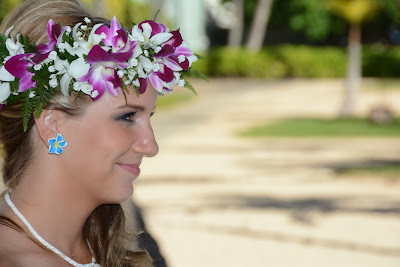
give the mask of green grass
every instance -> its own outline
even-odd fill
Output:
[[[171,108],[177,105],[193,100],[196,96],[196,95],[188,90],[183,92],[182,91],[178,92],[174,91],[172,95],[164,94],[166,95],[160,96],[158,97],[157,104],[157,110],[160,109],[164,109]],[[182,89],[185,90],[187,89]]]
[[[400,165],[369,165],[367,166],[354,166],[346,167],[336,170],[336,173],[340,175],[365,176],[365,175],[370,176],[377,176],[375,175],[384,176],[390,178],[400,178]]]
[[[270,137],[274,136],[283,137],[363,137],[361,136],[368,137],[380,136],[391,137],[400,137],[400,118],[397,118],[393,124],[387,125],[380,125],[374,124],[365,119],[360,118],[342,119],[325,119],[303,118],[295,118],[280,121],[269,124],[268,123],[245,130],[239,133],[240,136],[249,137]]]

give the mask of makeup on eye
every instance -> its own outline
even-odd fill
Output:
[[[137,114],[137,111],[133,111],[135,112],[129,112],[117,117],[117,120],[127,121],[131,122],[134,120],[131,118]],[[155,113],[155,111],[154,111],[150,113],[150,117],[152,117]]]
[[[124,121],[131,122],[133,121],[132,117],[138,112],[134,111],[136,112],[130,112],[126,113],[121,116],[117,117],[117,120],[120,121]]]

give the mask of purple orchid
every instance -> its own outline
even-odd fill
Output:
[[[144,32],[146,31],[143,27],[147,22],[151,28],[151,33],[149,37],[150,38],[157,34],[162,33],[168,33],[168,29],[167,28],[164,24],[155,22],[151,20],[147,20],[142,22],[138,25],[138,28]]]
[[[31,88],[36,88],[36,81],[33,81],[32,78],[35,75],[27,69],[33,66],[32,59],[35,55],[30,53],[31,54],[23,54],[15,55],[5,62],[4,67],[10,74],[16,78],[19,78],[19,88],[18,92],[22,92],[27,90]]]
[[[48,22],[47,26],[47,30],[49,42],[48,44],[41,44],[37,45],[38,52],[42,54],[47,54],[52,51],[54,50],[54,46],[56,45],[61,34],[61,25],[59,24],[55,24],[53,20],[51,18]]]
[[[161,93],[166,89],[165,84],[166,83],[170,83],[173,81],[174,77],[173,71],[169,68],[163,64],[159,64],[160,67],[158,71],[152,71],[149,75],[149,79],[154,89]]]
[[[116,68],[125,69],[128,65],[126,60],[126,55],[116,54],[110,54],[99,46],[100,45],[95,45],[90,51],[86,59],[87,63],[92,64],[87,74],[78,80],[81,82],[89,82],[89,84],[93,86],[93,91],[97,91],[98,95],[92,99],[96,100],[103,95],[106,89],[111,96],[118,96],[122,82],[117,73]]]
[[[114,16],[111,22],[110,28],[104,24],[95,31],[96,34],[100,35],[104,33],[106,37],[103,42],[106,46],[110,46],[112,49],[112,53],[116,56],[122,57],[126,57],[126,60],[130,58],[137,43],[136,41],[129,41],[127,35],[126,31],[121,27],[115,16]]]
[[[178,71],[187,70],[190,66],[191,64],[197,60],[197,58],[192,51],[188,48],[183,46],[180,46],[175,49],[175,53],[165,58],[164,59],[165,64],[174,71]]]

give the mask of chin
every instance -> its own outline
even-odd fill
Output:
[[[121,187],[110,189],[108,192],[103,204],[120,204],[131,198],[133,193],[133,185],[131,184],[126,184],[124,185],[119,186]]]

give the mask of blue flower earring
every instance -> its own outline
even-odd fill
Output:
[[[61,134],[57,134],[57,137],[55,138],[48,139],[49,145],[49,153],[52,154],[58,154],[56,155],[63,153],[63,148],[66,147],[67,143],[67,141],[63,140],[63,138]]]

